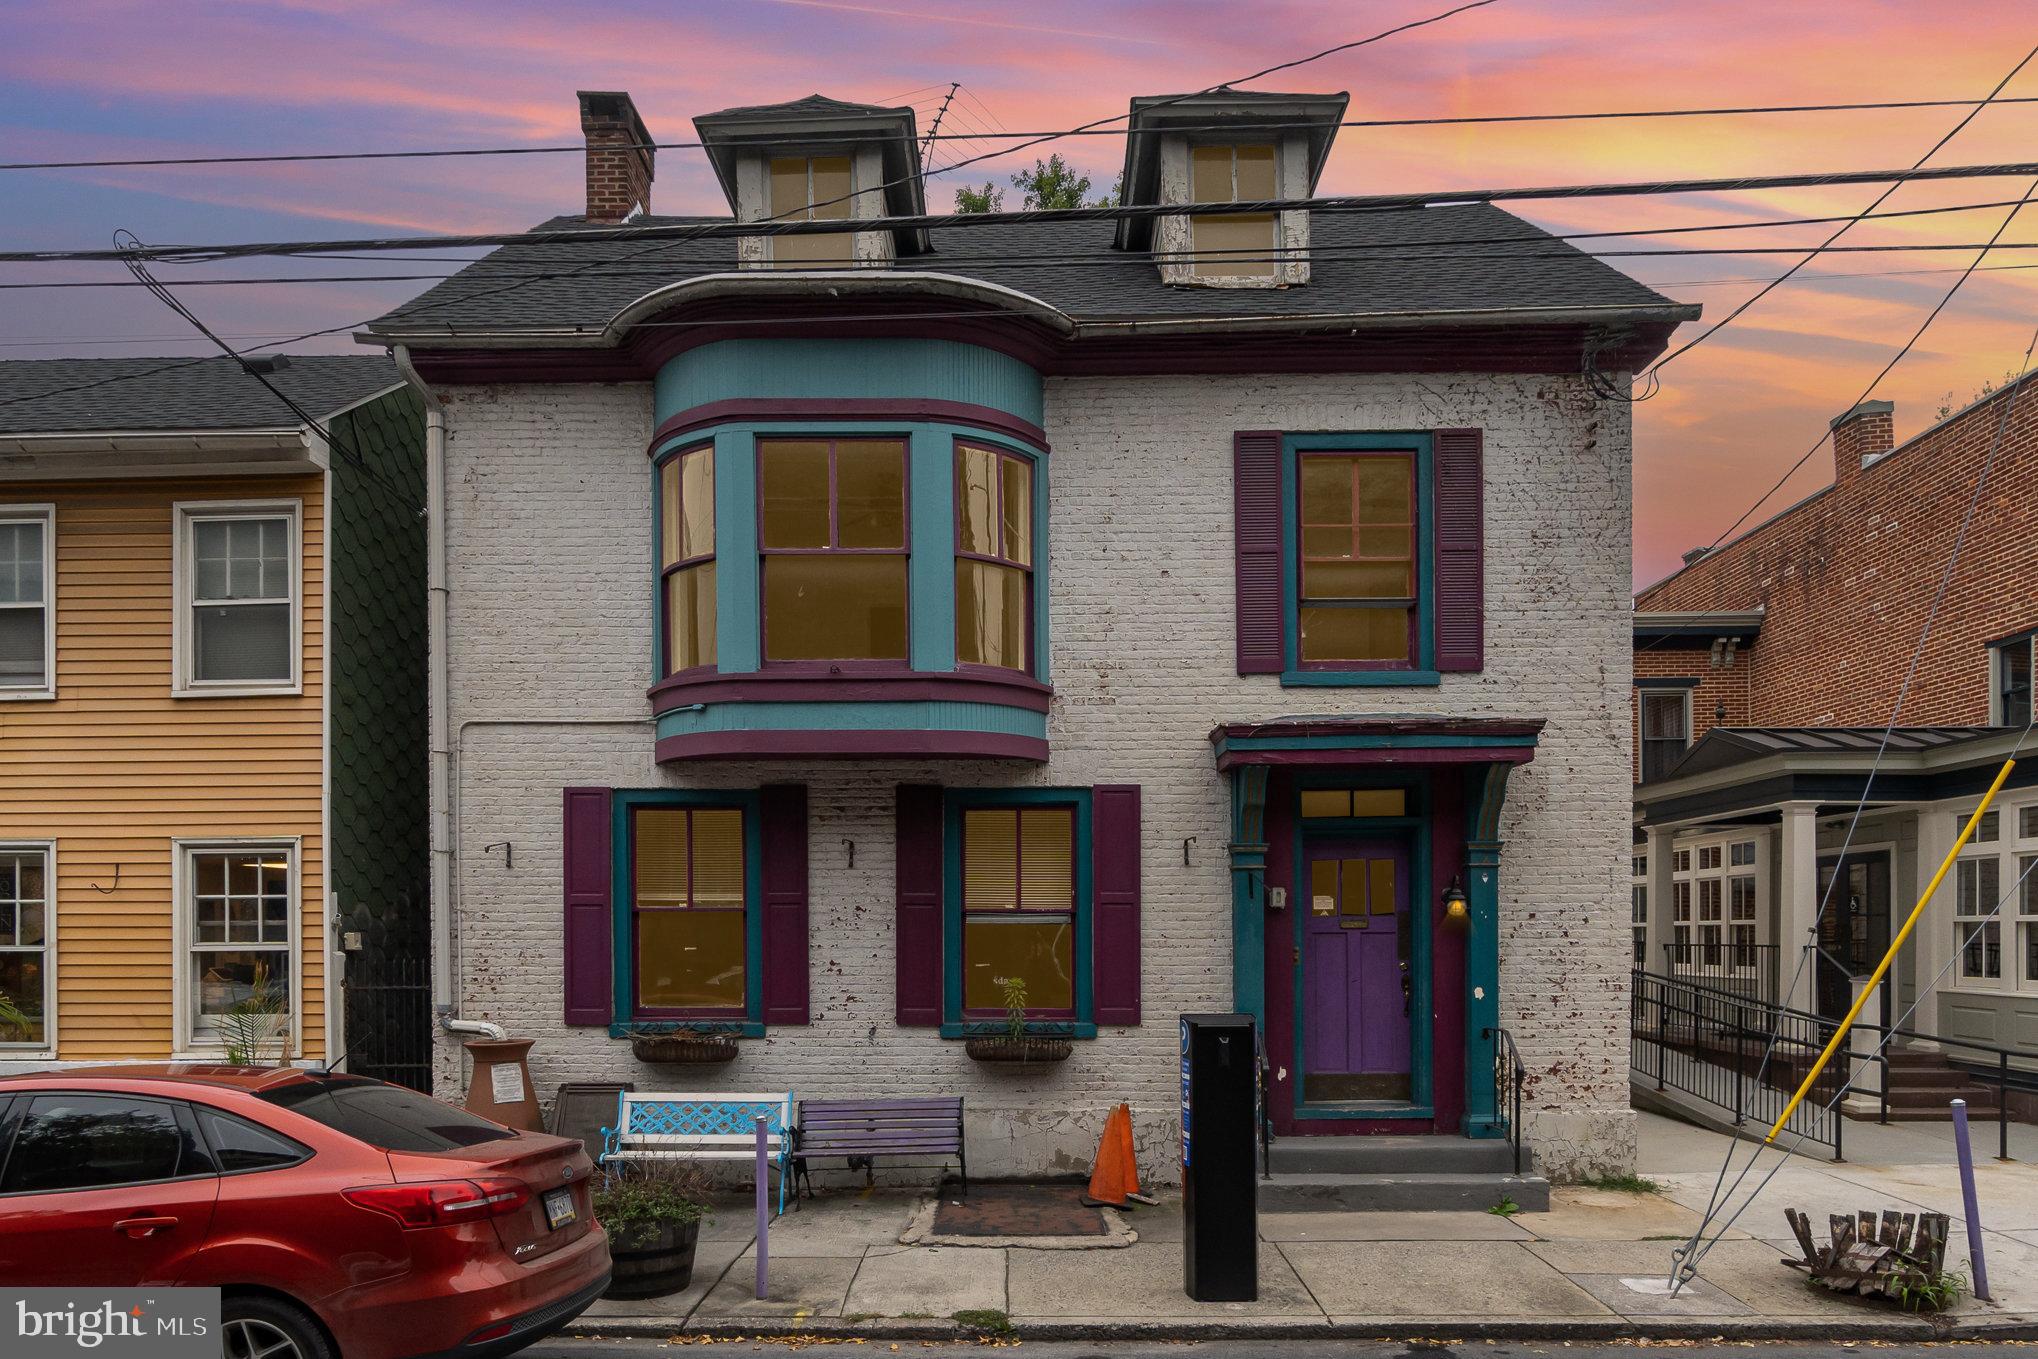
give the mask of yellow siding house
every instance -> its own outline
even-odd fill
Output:
[[[229,360],[137,359],[0,362],[0,1071],[120,1060],[217,1059],[254,1042],[260,1059],[318,1062],[345,1052],[393,1063],[424,1033],[423,1001],[394,1020],[381,1003],[358,1050],[344,1031],[343,979],[422,967],[424,615],[419,406],[390,363],[378,357],[295,356],[257,360],[259,378]]]

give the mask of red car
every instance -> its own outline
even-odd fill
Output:
[[[612,1270],[606,1235],[590,1214],[591,1162],[577,1141],[510,1129],[408,1090],[366,1078],[294,1070],[175,1064],[93,1068],[0,1078],[0,1278],[10,1286],[215,1286],[221,1288],[224,1352],[229,1359],[411,1359],[415,1356],[492,1356],[513,1352],[563,1327],[603,1293]]]

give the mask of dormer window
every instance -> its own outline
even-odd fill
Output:
[[[848,220],[852,215],[852,158],[848,156],[772,157],[769,167],[770,219],[780,221]],[[850,267],[857,263],[854,232],[818,234],[787,234],[768,238],[767,248],[772,266],[781,268],[824,267]]]
[[[1273,278],[1277,270],[1279,244],[1276,214],[1269,213],[1203,216],[1190,217],[1190,247],[1194,257],[1191,267],[1195,277]],[[1191,148],[1191,198],[1198,203],[1255,201],[1277,198],[1276,147],[1270,143],[1239,145],[1199,145]]]

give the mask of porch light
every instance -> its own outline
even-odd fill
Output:
[[[1459,877],[1455,877],[1443,895],[1444,913],[1444,924],[1449,928],[1462,929],[1469,927],[1469,914],[1466,895]]]

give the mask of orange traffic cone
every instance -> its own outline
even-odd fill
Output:
[[[1128,1199],[1141,1195],[1133,1146],[1129,1106],[1122,1104],[1113,1109],[1107,1117],[1101,1136],[1097,1157],[1085,1196],[1085,1203],[1101,1206],[1126,1207]]]

